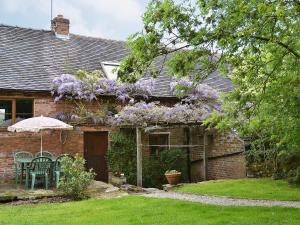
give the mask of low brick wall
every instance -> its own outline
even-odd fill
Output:
[[[226,179],[230,178],[234,179],[241,178],[245,178],[246,176],[246,168],[245,157],[243,153],[238,154],[226,156],[208,160],[208,178],[209,180],[214,179]]]
[[[0,132],[0,143],[1,141],[0,150],[0,179],[10,179],[14,177],[13,156],[14,151],[22,151],[20,150],[28,151],[34,154],[40,151],[40,134],[28,133],[16,133]],[[52,152],[57,155],[66,153],[74,155],[74,154],[79,153],[81,156],[83,153],[83,135],[78,131],[62,131],[62,136],[60,131],[47,131],[43,136],[43,149]]]

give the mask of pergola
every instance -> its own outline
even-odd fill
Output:
[[[179,128],[184,129],[186,138],[188,143],[177,145],[168,144],[168,147],[174,147],[187,148],[188,150],[193,147],[202,147],[203,153],[203,179],[207,181],[207,137],[208,131],[206,131],[206,127],[201,123],[189,123],[165,123],[149,125],[145,127],[128,125],[126,126],[120,126],[120,128],[134,128],[136,131],[136,142],[137,150],[136,148],[137,158],[137,186],[143,187],[143,148],[142,139],[142,134],[143,130],[146,132],[150,132],[160,130]],[[201,136],[203,144],[201,145],[194,145],[191,143],[190,132],[191,127],[201,127],[203,132]],[[154,145],[160,147],[166,147],[163,145]],[[149,147],[153,145],[147,145]]]
[[[154,89],[155,79],[142,78],[133,84],[120,83],[116,81],[98,77],[98,78],[85,73],[86,77],[80,80],[73,75],[68,74],[64,74],[53,80],[52,92],[56,102],[64,98],[72,100],[81,100],[88,101],[97,100],[97,96],[110,95],[116,96],[117,100],[128,103],[124,108],[115,115],[105,118],[101,118],[101,121],[106,121],[109,125],[117,127],[128,126],[136,129],[137,153],[137,182],[138,186],[142,186],[142,179],[143,175],[142,170],[142,129],[158,129],[158,125],[162,128],[167,129],[178,127],[185,128],[183,127],[199,126],[203,127],[203,156],[203,168],[204,179],[206,179],[207,173],[206,169],[207,165],[206,142],[205,128],[202,122],[214,111],[220,111],[220,102],[218,102],[219,95],[217,91],[205,84],[195,83],[186,79],[181,79],[170,83],[171,90],[175,96],[183,96],[177,99],[182,101],[177,103],[171,107],[154,102],[148,103],[139,99],[139,97],[147,101],[149,96],[151,96]],[[184,146],[191,147],[190,142]]]

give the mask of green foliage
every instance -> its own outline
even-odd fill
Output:
[[[187,172],[187,159],[186,152],[180,149],[168,149],[160,152],[159,156],[149,156],[147,155],[143,157],[143,186],[148,187],[160,187],[166,182],[164,174],[167,170],[171,170],[174,169],[182,172],[182,181],[188,181]],[[109,169],[115,174],[119,174],[124,173],[128,183],[136,185],[137,168],[136,167],[136,148],[135,137],[134,133],[120,131],[111,134],[111,143],[107,153],[107,158]]]
[[[298,168],[289,171],[288,174],[288,182],[289,182],[293,184],[298,184],[299,186],[300,182],[300,166],[296,167]]]
[[[159,156],[144,157],[143,164],[143,186],[148,187],[157,187],[161,188],[163,184],[167,183],[166,179],[164,175],[166,171],[172,170],[176,170],[182,173],[181,179],[183,183],[188,181],[187,160],[187,155],[185,150],[174,148],[164,150],[160,152]]]
[[[187,77],[193,72],[195,82],[201,81],[213,71],[217,70],[233,82],[235,89],[231,92],[223,95],[223,105],[221,114],[214,113],[205,123],[220,129],[234,128],[243,136],[251,136],[254,140],[263,141],[266,148],[261,148],[260,151],[275,151],[277,155],[286,152],[295,152],[295,154],[300,155],[300,58],[300,41],[299,37],[300,27],[300,5],[298,1],[284,1],[280,0],[268,1],[252,0],[230,0],[226,1],[212,0],[187,1],[157,0],[151,0],[143,18],[144,30],[132,36],[128,41],[128,45],[132,53],[122,64],[120,69],[121,79],[126,80],[135,79],[153,67],[157,60],[164,62],[173,76],[180,77]]]
[[[104,77],[104,76],[103,72],[99,70],[95,70],[91,72],[87,72],[86,70],[81,69],[79,70],[74,72],[77,79],[84,81],[91,84],[95,84],[99,79]]]
[[[86,195],[86,191],[89,184],[91,183],[95,176],[95,174],[91,169],[88,171],[85,170],[85,160],[81,157],[77,155],[76,155],[74,161],[73,159],[69,157],[65,157],[62,159],[61,166],[63,172],[63,176],[61,178],[59,188],[65,195],[74,199],[81,199],[87,197]]]
[[[111,138],[110,148],[108,149],[107,156],[108,165],[110,170],[115,173],[119,174],[124,173],[128,183],[132,184],[136,184],[136,150],[135,135],[131,133],[127,132],[127,133],[120,131],[111,134],[110,138]]]
[[[276,179],[281,172],[282,172],[282,168],[279,163],[278,157],[278,153],[276,148],[268,143],[268,139],[265,140],[259,139],[252,141],[250,150],[246,151],[246,156],[248,173],[255,176],[256,177],[269,177],[276,174]]]

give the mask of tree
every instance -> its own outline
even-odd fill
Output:
[[[128,44],[131,54],[123,62],[120,67],[119,74],[121,80],[132,82],[150,71],[153,77],[162,69],[154,66],[158,60],[166,67],[171,75],[178,78],[190,76],[194,83],[204,79],[213,71],[217,70],[231,79],[235,87],[233,91],[224,95],[223,114],[213,114],[207,122],[219,128],[233,127],[238,130],[240,134],[254,137],[263,143],[263,148],[272,149],[281,154],[287,153],[300,154],[300,37],[300,1],[296,0],[229,0],[225,1],[217,0],[179,1],[165,0],[151,0],[143,17],[144,29],[128,38]]]

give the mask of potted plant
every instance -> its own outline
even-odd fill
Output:
[[[110,182],[114,185],[119,186],[126,183],[126,181],[127,181],[125,176],[124,173],[116,172],[112,174],[111,175]]]
[[[169,184],[171,185],[175,185],[179,183],[181,175],[181,172],[180,172],[176,170],[167,170],[165,173],[165,175],[167,179]]]

